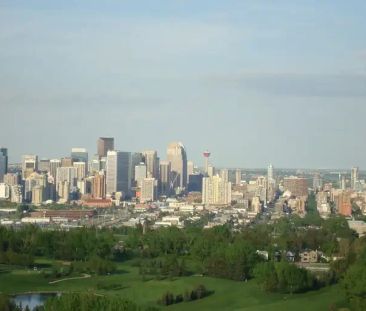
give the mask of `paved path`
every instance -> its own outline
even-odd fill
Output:
[[[67,278],[54,281],[49,282],[49,284],[53,284],[65,281],[71,280],[84,279],[89,278],[92,276],[88,274],[83,274],[83,276],[79,277]]]

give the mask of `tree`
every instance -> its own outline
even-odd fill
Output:
[[[266,291],[271,292],[276,291],[278,282],[277,275],[275,269],[274,263],[272,262],[263,262],[265,263],[260,263],[255,267],[254,272],[254,276],[257,281],[260,285],[263,290]]]

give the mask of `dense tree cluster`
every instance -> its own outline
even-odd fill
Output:
[[[360,311],[365,310],[366,302],[366,239],[364,238],[360,241],[363,248],[360,252],[356,253],[356,257],[354,262],[346,271],[344,275],[344,279],[342,281],[342,285],[344,289],[347,298],[353,310]]]
[[[295,265],[284,262],[272,263],[274,262],[266,262],[257,265],[254,272],[257,281],[260,285],[265,291],[276,292],[276,291],[286,293],[297,293],[304,292],[314,287],[315,280],[313,276],[307,271],[303,269],[299,268]]]
[[[184,295],[182,294],[175,295],[169,291],[163,294],[161,298],[158,300],[158,304],[164,305],[166,306],[183,302],[188,302],[200,299],[202,299],[209,295],[210,293],[206,288],[204,285],[199,285],[190,291],[185,291]]]
[[[37,309],[37,311],[91,311],[89,310],[98,311],[106,311],[104,310],[113,311],[152,311],[157,310],[153,307],[143,308],[138,306],[130,300],[125,299],[118,296],[106,296],[100,295],[93,293],[73,293],[71,294],[64,294],[59,297],[55,297],[47,300],[44,306]]]
[[[184,258],[180,258],[175,255],[167,255],[161,258],[149,259],[143,259],[138,262],[139,274],[143,276],[150,275],[160,277],[178,277],[186,275],[188,273]]]
[[[66,231],[51,231],[43,230],[35,226],[29,225],[21,228],[17,230],[0,226],[0,260],[2,257],[4,262],[18,264],[29,265],[34,256],[43,256],[48,258],[74,261],[85,261],[96,256],[105,259],[113,259],[113,247],[115,240],[112,232],[107,230],[101,231],[94,228],[90,229],[85,228]],[[27,257],[19,256],[22,254],[27,254]]]

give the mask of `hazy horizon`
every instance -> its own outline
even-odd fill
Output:
[[[96,141],[99,136],[114,136],[116,149],[127,151],[157,150],[161,159],[165,159],[167,144],[172,141],[180,141],[185,145],[189,160],[202,167],[202,153],[206,148],[212,152],[212,163],[219,167],[265,168],[270,162],[276,167],[301,168],[366,168],[366,147],[364,141],[366,130],[366,20],[363,15],[366,9],[366,1],[321,1],[277,1],[272,3],[253,1],[138,1],[36,1],[0,1],[0,145],[9,148],[10,163],[19,162],[23,153],[51,158],[69,155],[72,147],[86,147],[90,156],[96,153]]]

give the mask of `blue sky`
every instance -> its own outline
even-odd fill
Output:
[[[219,166],[236,167],[264,167],[271,161],[276,167],[346,168],[355,165],[366,168],[366,145],[364,141],[366,130],[366,1],[173,1],[34,1],[0,0],[0,144],[8,147],[12,161],[19,161],[21,154],[35,153],[43,157],[56,157],[68,154],[72,146],[86,147],[93,155],[97,136],[115,136],[117,149],[135,151],[147,148],[157,149],[163,160],[167,144],[173,140],[180,140],[185,144],[189,158],[202,165],[201,151],[211,150],[213,163]]]

